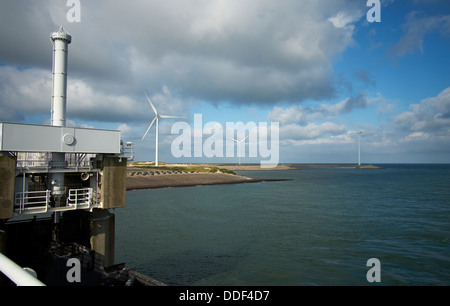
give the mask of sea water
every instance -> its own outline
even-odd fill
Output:
[[[116,209],[116,261],[169,285],[272,285],[279,286],[314,285],[370,285],[367,275],[371,267],[366,264],[372,257],[379,260],[380,285],[450,285],[450,165],[383,165],[385,169],[302,168],[288,171],[251,171],[238,173],[246,176],[289,179],[284,181],[241,184],[137,190],[127,192],[127,208]]]

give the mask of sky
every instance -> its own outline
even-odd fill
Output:
[[[357,139],[355,129],[368,132],[361,135],[361,162],[365,164],[380,163],[450,163],[450,2],[446,0],[381,0],[379,12],[380,22],[369,22],[367,15],[374,7],[368,6],[366,0],[128,0],[77,0],[0,0],[0,121],[50,125],[52,78],[52,45],[49,36],[62,25],[73,37],[69,49],[67,111],[67,126],[120,130],[122,140],[135,142],[135,160],[155,160],[155,131],[153,127],[145,139],[141,140],[154,116],[144,92],[148,95],[160,114],[178,116],[185,119],[160,119],[159,160],[174,163],[237,163],[237,155],[226,157],[174,157],[172,145],[179,135],[172,132],[173,125],[182,120],[194,129],[194,116],[201,114],[204,124],[211,122],[225,127],[228,122],[279,124],[279,163],[357,163]],[[245,143],[242,162],[257,163],[262,156],[250,157],[249,143]],[[203,142],[209,136],[203,131]]]

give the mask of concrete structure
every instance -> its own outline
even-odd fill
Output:
[[[14,186],[15,176],[15,161],[12,157],[0,155],[0,219],[8,219],[13,217],[14,211],[14,192],[15,184]]]
[[[124,148],[119,131],[66,127],[67,78],[68,46],[72,40],[71,36],[61,27],[57,32],[51,33],[53,48],[53,80],[51,118],[52,126],[0,122],[0,250],[11,253],[31,265],[41,265],[32,257],[38,257],[31,245],[38,242],[45,244],[39,247],[45,248],[47,244],[57,245],[62,249],[67,244],[80,243],[96,254],[105,268],[114,264],[115,216],[108,210],[126,206],[126,176],[127,158],[123,154]],[[50,215],[52,219],[42,218],[42,222],[37,217]],[[7,238],[9,230],[13,238]],[[31,244],[23,247],[23,243]],[[44,270],[37,267],[37,271]],[[20,219],[20,223],[15,222]]]

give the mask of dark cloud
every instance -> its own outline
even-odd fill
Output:
[[[406,33],[394,47],[390,51],[393,56],[401,56],[418,51],[423,52],[423,42],[425,35],[436,31],[445,37],[450,38],[450,15],[429,16],[425,16],[419,12],[414,11],[407,15],[405,26],[404,26]]]
[[[376,83],[370,71],[361,69],[361,70],[356,71],[355,74],[356,78],[362,82],[367,85],[374,86],[376,85]]]
[[[281,3],[267,0],[256,1],[215,1],[205,0],[183,1],[179,0],[161,1],[81,1],[81,23],[69,23],[64,19],[68,9],[66,1],[45,0],[41,1],[18,1],[2,2],[0,11],[2,47],[0,51],[0,59],[3,63],[30,66],[50,69],[51,61],[49,33],[57,29],[61,21],[73,38],[70,48],[69,74],[92,85],[122,96],[143,88],[148,88],[153,92],[159,92],[165,86],[187,97],[213,102],[252,103],[274,104],[279,101],[289,101],[296,102],[308,99],[320,100],[332,97],[335,92],[333,81],[332,58],[352,44],[353,28],[351,24],[362,16],[361,9],[364,5],[345,0],[329,0],[319,3],[288,0]]]

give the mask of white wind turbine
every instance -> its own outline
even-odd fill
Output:
[[[358,130],[351,120],[349,120],[353,127],[357,135],[358,149],[358,166],[362,165],[361,164],[360,151],[360,138],[361,134],[367,133],[372,131],[369,130],[361,131]]]
[[[239,161],[239,165],[241,165],[241,144],[250,136],[248,136],[246,137],[241,140],[237,140],[233,138],[231,139],[235,142],[238,143],[238,148],[239,152],[238,153]]]
[[[155,122],[156,120],[156,140],[155,159],[155,166],[158,166],[158,160],[159,140],[159,118],[182,118],[184,117],[180,117],[163,115],[158,114],[158,113],[147,94],[144,92],[149,102],[151,107],[155,113],[155,117],[152,121],[143,137],[142,136],[142,141],[143,141],[148,133]]]

